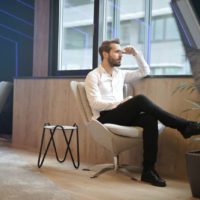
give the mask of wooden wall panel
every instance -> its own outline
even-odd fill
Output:
[[[102,147],[93,141],[91,137],[88,133],[78,112],[72,95],[70,89],[70,79],[19,79],[14,81],[13,135],[13,139],[12,140],[13,146],[30,150],[39,151],[40,142],[43,124],[47,122],[55,124],[67,124],[71,125],[75,122],[80,126],[80,144],[81,162],[98,163],[112,161],[110,153]],[[184,99],[188,98],[188,94],[184,92],[172,95],[172,92],[181,81],[192,81],[188,78],[184,79],[178,78],[151,78],[149,79],[145,79],[135,84],[135,93],[137,94],[141,93],[146,95],[156,103],[171,112],[186,118],[195,120],[196,116],[195,113],[190,113],[180,114],[183,109],[187,108],[188,104]],[[175,129],[167,128],[160,137],[159,142],[159,150],[157,168],[164,174],[182,178],[186,178],[185,160],[184,153],[192,147],[199,148],[200,144],[193,144],[191,139],[185,140]],[[127,162],[141,164],[142,160],[142,146],[140,142],[133,150],[124,153],[121,159],[123,162]],[[60,152],[64,150],[65,146],[62,138],[58,135],[57,140]],[[189,96],[194,99],[198,98],[195,93]],[[73,142],[72,148],[75,147]]]
[[[49,30],[50,10],[50,0],[35,0],[35,8],[34,27],[34,37],[33,56],[33,73],[32,75],[36,77],[44,77],[48,76],[48,68],[49,40]]]
[[[103,152],[100,154],[106,155],[107,160],[112,157],[103,148],[94,143],[90,136],[87,132],[78,112],[72,95],[70,91],[69,84],[70,80],[64,79],[34,79],[30,80],[25,79],[21,80],[14,80],[14,103],[13,126],[13,135],[12,142],[14,146],[26,149],[39,151],[39,148],[43,124],[46,122],[49,122],[53,124],[64,124],[71,125],[75,122],[79,125],[80,129],[80,145],[81,159],[82,161],[95,162],[96,157],[100,156],[98,152]],[[59,150],[62,151],[65,147],[61,137],[58,137]]]

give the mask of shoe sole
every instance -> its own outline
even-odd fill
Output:
[[[166,187],[166,183],[160,184],[151,182],[151,181],[143,179],[141,179],[142,182],[150,184],[154,186],[161,187]]]

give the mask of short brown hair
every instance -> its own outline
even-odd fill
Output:
[[[99,48],[99,53],[101,57],[101,60],[103,60],[103,53],[104,51],[108,53],[109,53],[109,52],[111,49],[111,44],[115,43],[116,44],[120,44],[120,40],[118,38],[111,40],[107,40],[103,41],[100,47]]]

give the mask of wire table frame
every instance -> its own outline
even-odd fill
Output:
[[[74,126],[62,125],[52,125],[49,123],[45,123],[43,127],[43,131],[41,141],[38,159],[38,164],[37,162],[38,168],[41,168],[42,166],[48,151],[51,144],[52,142],[57,161],[61,163],[62,163],[65,161],[68,154],[68,152],[70,156],[74,167],[77,169],[79,168],[80,164],[79,144],[79,139],[78,126],[75,122],[73,125]],[[66,149],[63,157],[61,159],[58,155],[58,152],[56,146],[56,144],[54,138],[55,135],[58,130],[61,131],[61,135],[62,133],[66,143]],[[77,161],[75,161],[74,156],[70,147],[70,145],[72,138],[75,133],[76,137],[76,155]],[[50,137],[45,150],[45,137],[49,132],[50,136]],[[70,133],[68,137],[67,136],[67,132],[69,132],[70,130]],[[45,130],[49,130],[48,132]]]

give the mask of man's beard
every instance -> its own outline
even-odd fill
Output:
[[[111,58],[108,58],[108,63],[111,64],[109,65],[113,67],[117,67],[121,66],[121,59],[119,60],[118,61]]]

